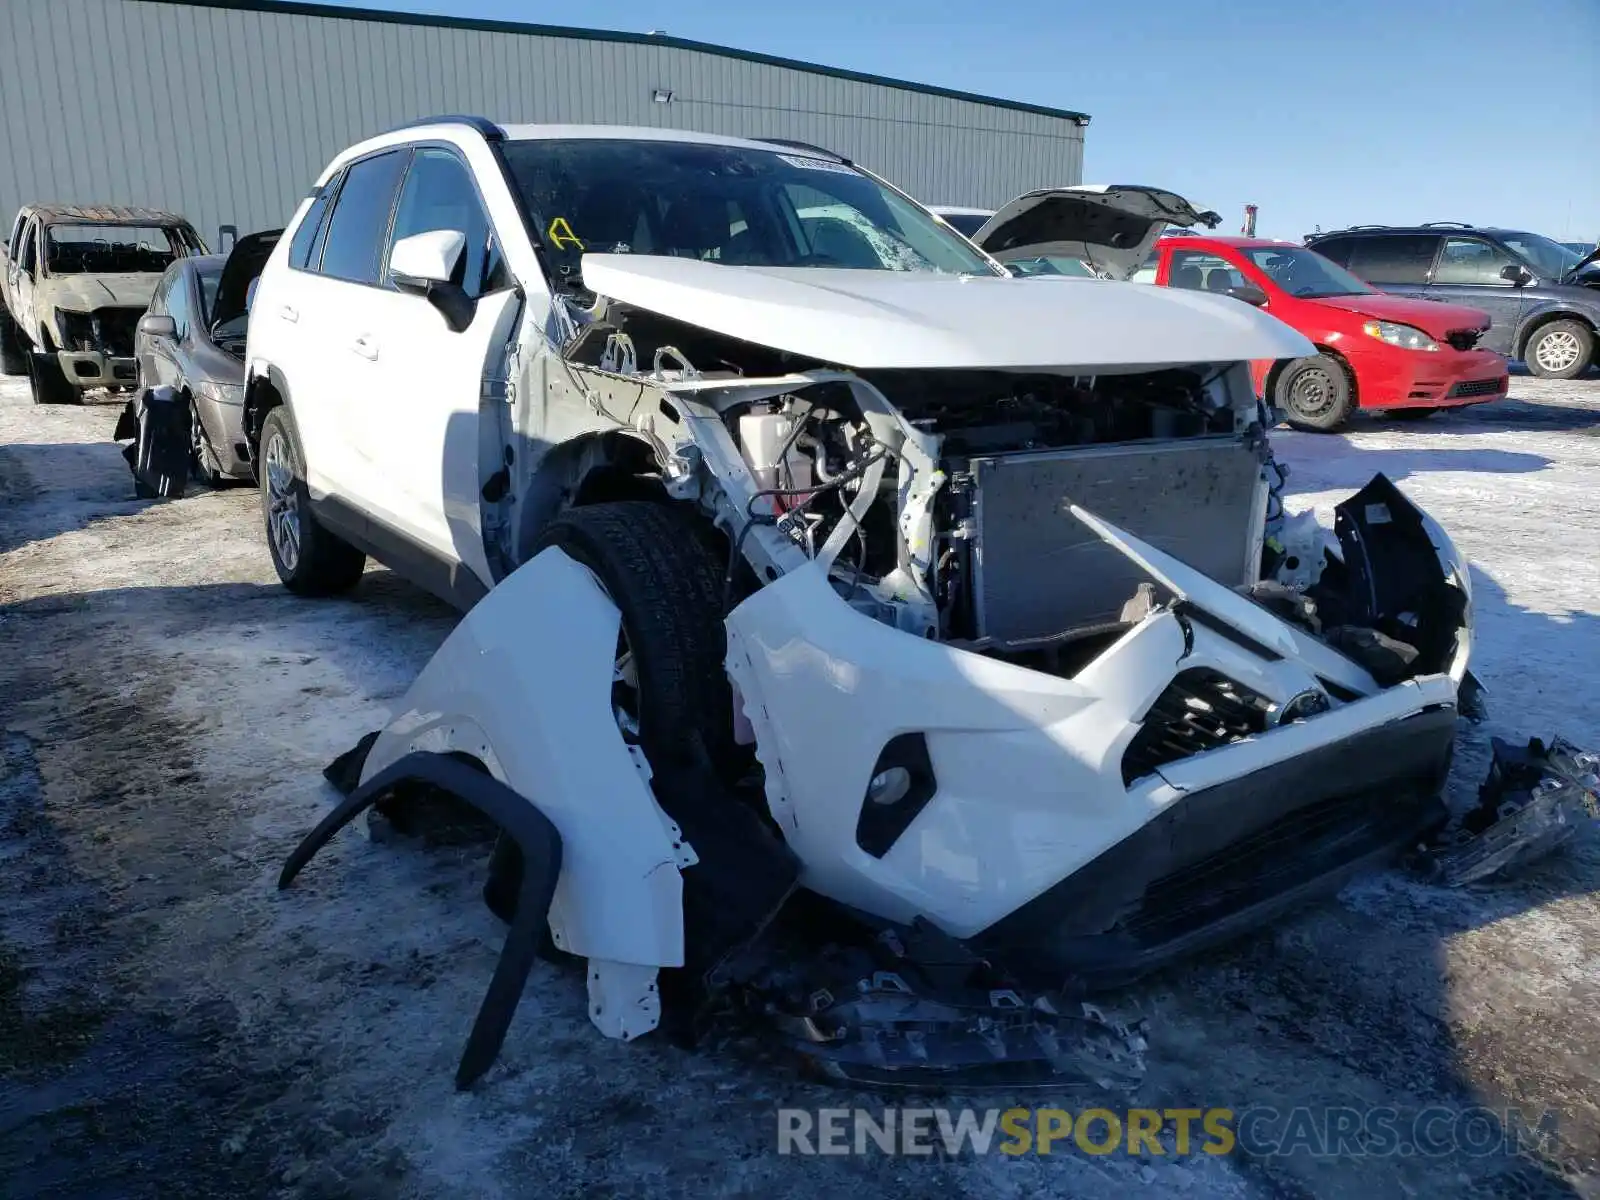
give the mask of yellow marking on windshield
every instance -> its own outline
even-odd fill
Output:
[[[565,248],[569,245],[576,246],[580,251],[585,249],[583,242],[574,234],[567,220],[563,217],[558,216],[551,220],[547,233],[547,238],[550,243],[557,248]]]

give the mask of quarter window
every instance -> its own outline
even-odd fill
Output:
[[[408,156],[405,152],[391,151],[355,163],[347,170],[345,180],[334,203],[321,255],[320,268],[323,274],[351,282],[376,284],[380,278],[382,249],[386,243],[396,188]]]
[[[289,260],[292,267],[305,270],[316,270],[320,252],[320,234],[324,226],[327,209],[340,180],[336,176],[313,198],[304,218],[297,228],[291,242]]]
[[[1501,276],[1501,271],[1515,262],[1506,251],[1487,242],[1474,238],[1451,237],[1446,239],[1433,278],[1434,284],[1479,285],[1510,287],[1513,283]]]
[[[400,193],[392,236],[394,242],[419,233],[445,230],[463,233],[466,248],[453,279],[474,299],[500,285],[505,273],[494,235],[467,167],[450,151],[424,147],[415,153]]]

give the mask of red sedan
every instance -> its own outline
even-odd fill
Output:
[[[1340,427],[1356,408],[1389,411],[1398,416],[1424,417],[1440,409],[1480,403],[1504,397],[1508,387],[1507,360],[1497,353],[1474,348],[1490,324],[1490,315],[1478,309],[1381,293],[1308,248],[1289,243],[1238,237],[1173,236],[1164,238],[1138,278],[1172,287],[1228,293],[1261,307],[1312,339],[1321,353],[1306,359],[1252,364],[1256,384],[1296,428],[1327,431]]]

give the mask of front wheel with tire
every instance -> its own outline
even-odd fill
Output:
[[[29,354],[29,367],[31,398],[35,405],[68,404],[82,403],[82,392],[68,380],[54,354],[46,352]]]
[[[190,476],[192,480],[213,487],[219,485],[223,479],[217,456],[210,443],[196,405],[191,397],[188,402],[190,466]]]
[[[1330,432],[1338,429],[1347,421],[1356,406],[1352,381],[1343,363],[1326,352],[1294,361],[1280,373],[1275,387],[1274,404],[1284,412],[1291,427],[1305,431]]]
[[[1524,346],[1523,357],[1529,369],[1536,377],[1555,379],[1572,379],[1584,373],[1593,361],[1595,334],[1584,322],[1573,319],[1557,319],[1539,327]]]
[[[0,301],[0,375],[15,377],[27,375],[29,371],[28,360],[29,348],[25,345],[19,328],[4,304]]]
[[[325,596],[347,591],[359,581],[365,565],[365,555],[322,526],[311,511],[309,494],[305,480],[304,458],[292,418],[286,407],[272,408],[264,421],[260,438],[261,486],[260,490],[269,551],[279,578],[290,591],[307,596]]]

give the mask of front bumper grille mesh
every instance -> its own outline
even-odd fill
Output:
[[[1179,673],[1151,706],[1140,730],[1124,753],[1122,771],[1125,784],[1150,774],[1164,764],[1236,742],[1266,730],[1271,702],[1265,697],[1209,668],[1192,668]]]
[[[1458,398],[1493,395],[1499,394],[1506,389],[1507,380],[1504,376],[1491,379],[1461,382],[1454,385],[1448,393],[1450,398]]]

